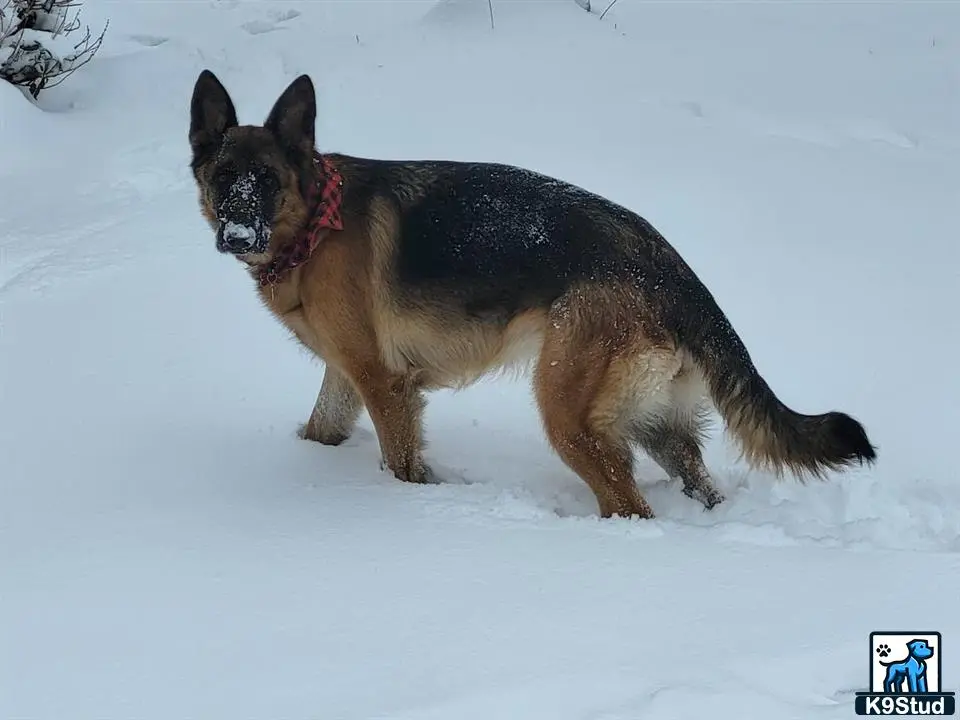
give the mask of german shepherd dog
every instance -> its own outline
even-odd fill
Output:
[[[655,516],[633,479],[633,449],[642,449],[707,510],[723,501],[701,458],[708,404],[711,400],[751,466],[790,472],[800,480],[876,460],[875,450],[860,423],[843,412],[803,415],[783,405],[757,371],[745,346],[714,298],[678,253],[643,217],[575,185],[503,164],[444,161],[385,161],[317,151],[315,145],[316,97],[310,77],[300,76],[281,93],[262,126],[239,125],[231,96],[214,74],[204,69],[194,85],[189,136],[201,210],[215,234],[217,250],[244,261],[268,310],[325,364],[325,374],[309,420],[299,431],[303,438],[334,446],[349,437],[364,407],[375,426],[384,465],[400,480],[417,483],[433,480],[424,459],[421,420],[427,390],[468,386],[484,375],[512,368],[531,369],[536,401],[548,440],[561,459],[593,489],[601,516]]]

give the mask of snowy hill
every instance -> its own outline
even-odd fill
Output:
[[[110,27],[96,59],[34,105],[0,82],[0,718],[521,720],[840,719],[853,717],[853,694],[868,685],[868,635],[874,629],[935,630],[943,632],[945,689],[960,689],[960,490],[952,451],[960,428],[960,384],[956,377],[959,246],[955,210],[960,179],[960,4],[655,3],[619,0],[602,21],[570,0],[494,0],[494,29],[486,0],[122,3],[87,0],[84,21]],[[231,91],[242,122],[260,123],[287,82],[307,72],[318,88],[320,148],[383,158],[445,158],[509,162],[572,181],[638,211],[660,229],[710,287],[778,396],[801,413],[841,409],[862,420],[880,455],[876,467],[804,485],[747,471],[717,425],[705,458],[729,502],[707,513],[642,456],[638,481],[658,516],[654,521],[600,520],[592,493],[548,448],[526,383],[501,380],[431,397],[426,416],[427,456],[447,482],[425,487],[401,484],[382,471],[370,420],[341,448],[306,443],[295,436],[311,409],[323,372],[266,313],[239,264],[219,254],[197,208],[187,141],[190,92],[202,68],[211,68]]]

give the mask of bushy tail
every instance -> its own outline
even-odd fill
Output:
[[[697,282],[692,294],[697,296],[699,313],[683,314],[677,338],[705,374],[711,396],[730,433],[740,442],[745,459],[753,466],[772,470],[779,476],[787,469],[800,478],[807,473],[821,479],[827,471],[843,469],[854,464],[872,464],[876,458],[876,449],[870,442],[863,427],[857,420],[839,411],[816,415],[805,415],[794,411],[781,402],[757,371],[744,344],[710,293]]]

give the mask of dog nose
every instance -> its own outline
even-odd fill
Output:
[[[230,221],[224,224],[222,234],[223,244],[229,251],[234,253],[241,252],[248,250],[254,245],[256,238],[256,232],[253,228]]]

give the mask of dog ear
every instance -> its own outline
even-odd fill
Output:
[[[216,76],[210,71],[205,69],[200,74],[195,84],[191,102],[191,121],[189,137],[194,156],[193,167],[198,166],[217,150],[226,131],[238,124],[235,108],[228,92]]]
[[[275,103],[269,114],[264,126],[271,131],[285,148],[292,151],[312,154],[315,142],[316,98],[314,85],[309,77],[304,74],[295,79],[286,89]]]

